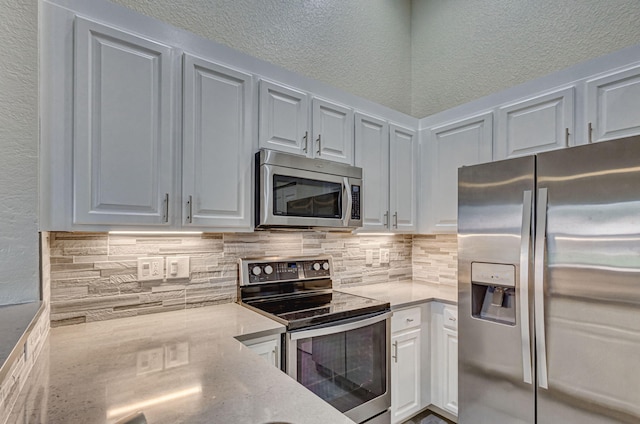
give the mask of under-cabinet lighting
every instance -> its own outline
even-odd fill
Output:
[[[178,236],[183,235],[199,235],[204,232],[192,231],[109,231],[108,234],[121,235],[174,235]]]
[[[398,234],[392,233],[384,233],[366,232],[357,232],[352,234],[359,236],[393,236]]]
[[[112,408],[107,411],[107,418],[111,418],[122,415],[167,402],[202,393],[202,389],[201,385],[191,387],[177,391],[138,402],[126,405],[120,407]]]

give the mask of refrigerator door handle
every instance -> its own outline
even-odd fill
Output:
[[[545,259],[546,229],[547,207],[548,197],[547,188],[539,188],[537,198],[536,229],[534,271],[534,288],[535,318],[536,346],[538,386],[547,390],[548,386],[545,325],[544,316],[544,293]]]
[[[529,268],[531,237],[532,201],[532,190],[525,190],[523,194],[523,205],[521,235],[520,262],[520,285],[519,289],[520,301],[520,319],[522,348],[523,370],[523,381],[528,384],[533,384],[532,374],[531,343],[529,313],[529,299],[528,295],[529,287]]]

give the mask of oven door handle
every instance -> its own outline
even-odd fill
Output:
[[[385,320],[391,317],[392,313],[391,311],[368,318],[360,319],[343,324],[332,325],[325,327],[289,333],[290,340],[294,341],[299,339],[316,337],[348,331],[368,326]]]

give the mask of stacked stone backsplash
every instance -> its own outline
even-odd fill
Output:
[[[439,234],[441,235],[417,235],[413,237],[412,261],[413,267],[413,281],[420,282],[457,286],[457,237],[455,234],[449,235]]]
[[[235,301],[237,296],[238,259],[244,257],[317,255],[328,254],[333,258],[334,288],[412,279],[412,235],[364,236],[341,233],[302,232],[264,232],[252,233],[159,235],[90,233],[51,233],[50,242],[51,284],[51,320],[53,326],[103,320]],[[148,256],[177,256],[190,256],[190,278],[181,280],[140,282],[137,278],[137,258]],[[390,260],[389,264],[380,264],[380,248],[389,249]],[[373,265],[365,265],[367,249],[373,252]]]

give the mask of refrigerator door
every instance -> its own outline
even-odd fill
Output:
[[[537,217],[536,280],[536,341],[538,362],[537,397],[537,424],[571,424],[640,423],[640,136],[540,154],[537,163],[539,208]]]
[[[533,296],[527,283],[532,273],[531,215],[534,191],[535,157],[525,157],[459,169],[458,202],[459,378],[459,424],[535,424],[535,390],[532,366],[533,324],[531,317]]]

